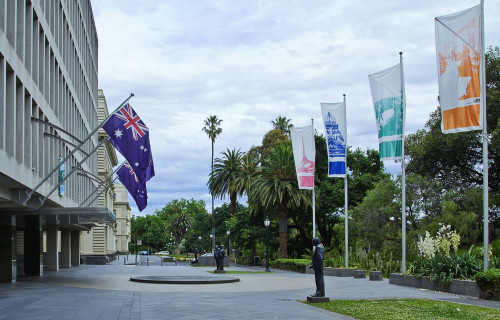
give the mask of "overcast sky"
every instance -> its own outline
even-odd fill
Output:
[[[148,207],[139,214],[133,199],[129,197],[133,215],[152,214],[174,199],[186,198],[205,201],[208,207],[212,202],[206,185],[210,171],[211,141],[202,131],[204,120],[210,115],[217,115],[222,121],[222,132],[215,144],[215,157],[228,148],[247,152],[253,145],[260,145],[264,134],[273,128],[271,122],[279,116],[289,117],[294,126],[308,126],[313,118],[316,131],[323,133],[320,102],[342,102],[342,95],[346,93],[348,145],[364,150],[368,148],[379,149],[368,75],[399,64],[399,51],[403,52],[407,102],[406,135],[421,129],[437,106],[437,72],[434,29],[434,18],[470,8],[480,2],[469,0],[386,0],[382,1],[352,0],[335,1],[329,0],[301,1],[297,0],[259,1],[215,0],[211,1],[159,0],[91,0],[99,41],[99,86],[104,92],[110,111],[114,110],[132,91],[135,95],[130,103],[150,130],[151,147],[155,163],[156,176],[148,182]],[[486,45],[500,46],[500,6],[497,1],[485,0],[485,29]],[[394,162],[385,162],[390,171],[397,171]],[[216,206],[230,200],[216,200]]]

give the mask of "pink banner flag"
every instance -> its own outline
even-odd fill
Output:
[[[292,146],[299,187],[299,189],[314,189],[315,161],[315,143],[312,125],[304,127],[291,127],[291,134]]]

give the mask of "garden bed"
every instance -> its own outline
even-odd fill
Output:
[[[391,273],[389,276],[389,283],[399,285],[431,290],[456,294],[469,296],[479,298],[485,297],[484,293],[480,290],[475,281],[469,280],[453,280],[449,285],[445,285],[442,281],[433,282],[428,278],[424,277],[420,277],[409,275],[405,275],[397,273]]]

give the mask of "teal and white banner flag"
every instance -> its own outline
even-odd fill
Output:
[[[325,128],[328,157],[328,177],[344,177],[346,173],[346,140],[347,136],[346,123],[346,117],[345,102],[339,103],[321,103],[322,116]]]
[[[402,157],[402,143],[404,120],[404,110],[401,73],[402,75],[401,64],[397,64],[391,68],[369,75],[369,79],[378,132],[379,144],[379,152],[381,160],[400,160]]]

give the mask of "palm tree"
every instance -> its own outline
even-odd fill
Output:
[[[287,258],[287,232],[288,206],[290,202],[299,207],[303,202],[306,206],[310,202],[309,197],[304,191],[299,189],[296,174],[293,153],[290,144],[281,144],[272,150],[263,164],[262,170],[254,181],[249,197],[249,203],[259,202],[266,208],[273,205],[279,205],[280,221],[280,258]]]
[[[223,120],[219,119],[216,115],[212,115],[207,117],[204,122],[204,126],[202,129],[208,136],[211,141],[212,145],[211,169],[213,173],[214,155],[214,144],[216,139],[222,132],[222,128],[220,128],[220,125]],[[212,241],[212,252],[215,248],[215,227],[214,204],[214,196],[212,193],[212,236],[213,234]]]
[[[281,133],[285,135],[290,136],[290,130],[293,126],[294,125],[290,123],[291,120],[284,117],[279,116],[273,121],[271,121],[273,125],[273,128],[276,129],[280,130]]]
[[[229,195],[231,206],[231,213],[233,217],[235,216],[237,195],[241,192],[242,185],[238,184],[238,178],[241,174],[243,153],[239,150],[234,149],[232,150],[227,149],[226,151],[222,152],[223,158],[215,158],[214,165],[208,183],[211,194],[222,199],[225,195]]]

